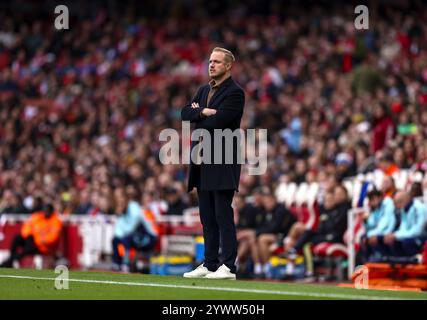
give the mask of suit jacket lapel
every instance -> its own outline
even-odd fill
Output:
[[[207,99],[209,92],[209,86],[207,86],[205,90],[204,89],[202,95],[201,100],[200,107],[208,107],[207,104]]]

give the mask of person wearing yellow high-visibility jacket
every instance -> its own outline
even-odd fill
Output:
[[[1,264],[1,267],[12,267],[15,260],[18,261],[25,256],[35,254],[47,254],[52,253],[56,248],[59,241],[62,227],[62,222],[57,211],[56,213],[52,204],[46,204],[43,208],[43,210],[33,213],[29,219],[24,222],[19,235],[15,236],[11,246],[9,258]]]

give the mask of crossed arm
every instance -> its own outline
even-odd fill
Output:
[[[225,129],[230,123],[232,121],[243,112],[243,110],[245,99],[244,94],[242,90],[236,90],[229,94],[217,109],[205,108],[201,108],[197,102],[200,97],[200,89],[192,101],[192,102],[184,107],[181,112],[182,121],[198,122],[199,123],[198,127],[206,129]]]
[[[181,111],[181,117],[182,121],[190,121],[191,123],[198,122],[203,119],[202,118],[202,111],[196,101],[200,100],[201,91],[201,87],[193,98],[190,104],[187,104]]]

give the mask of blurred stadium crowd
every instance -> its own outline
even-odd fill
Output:
[[[5,5],[0,12],[0,213],[28,213],[36,211],[44,202],[53,202],[56,210],[63,215],[115,214],[114,190],[124,188],[130,198],[145,206],[165,200],[164,214],[182,214],[183,209],[197,205],[196,196],[185,192],[187,165],[161,165],[158,155],[161,145],[157,137],[162,129],[173,128],[181,132],[180,111],[200,85],[207,82],[207,59],[213,47],[222,45],[237,56],[232,76],[246,91],[246,104],[242,127],[268,129],[268,169],[265,175],[251,177],[243,167],[237,202],[255,194],[267,185],[272,195],[280,183],[318,183],[324,187],[318,201],[329,210],[337,208],[344,217],[349,205],[341,183],[345,178],[379,169],[389,176],[403,169],[425,172],[427,164],[427,8],[423,1],[377,2],[370,7],[370,30],[357,31],[354,27],[354,4],[311,2],[306,7],[295,2],[219,1],[172,1],[164,3],[127,1],[91,2],[75,1],[70,4],[70,30],[56,31],[53,26],[54,14],[46,12],[49,2],[16,1],[14,5]],[[278,239],[262,239],[260,246],[262,251]],[[427,180],[418,185],[418,197],[427,190]],[[271,231],[277,234],[279,226],[273,225]],[[260,254],[260,264],[267,259]],[[283,232],[290,232],[290,223]],[[343,217],[342,230],[347,227]]]

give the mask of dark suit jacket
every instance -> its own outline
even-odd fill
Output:
[[[236,139],[233,140],[233,149],[234,161],[230,164],[225,164],[225,152],[230,152],[230,150],[225,150],[225,144],[223,141],[223,163],[214,165],[213,160],[214,153],[213,148],[213,137],[214,129],[229,129],[233,131],[240,128],[240,124],[245,102],[244,90],[230,77],[222,83],[210,100],[208,107],[207,104],[207,99],[210,88],[208,84],[200,87],[197,93],[190,103],[185,106],[181,112],[181,117],[183,121],[189,121],[195,124],[194,129],[202,128],[207,130],[211,133],[212,153],[211,151],[212,159],[211,164],[204,163],[197,165],[190,160],[190,168],[188,186],[188,191],[190,191],[195,187],[202,191],[223,190],[234,190],[238,191],[238,187],[240,178],[241,167],[236,158],[238,145]],[[215,115],[203,118],[199,116],[201,112],[206,107],[218,110]],[[197,102],[200,107],[195,109],[191,108],[192,102]],[[192,142],[191,151],[198,144],[198,140]]]

